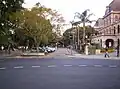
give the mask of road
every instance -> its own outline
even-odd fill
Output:
[[[50,54],[50,57],[38,59],[39,58],[34,58],[28,59],[30,58],[20,59],[12,59],[0,61],[0,89],[120,89],[120,61],[118,60],[109,60],[89,59],[71,58],[67,57],[67,53],[66,49],[57,49],[59,50],[54,53]],[[65,58],[60,56],[64,56],[62,55],[66,56]]]

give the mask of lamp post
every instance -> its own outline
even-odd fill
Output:
[[[119,51],[120,45],[119,47],[120,43],[120,39],[118,37],[117,42],[117,57],[119,57]]]
[[[89,54],[88,51],[88,46],[87,42],[88,40],[88,36],[86,34],[85,39],[86,39],[85,42],[85,54],[88,55]]]

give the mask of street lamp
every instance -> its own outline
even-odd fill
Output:
[[[89,54],[88,49],[88,41],[87,43],[88,39],[88,36],[86,34],[85,39],[85,54],[88,55]]]

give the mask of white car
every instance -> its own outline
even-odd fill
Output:
[[[56,51],[56,48],[50,47],[46,46],[48,47],[46,47],[48,51],[52,52]]]

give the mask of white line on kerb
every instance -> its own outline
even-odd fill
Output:
[[[56,65],[50,65],[47,67],[56,67]]]
[[[1,70],[5,70],[7,68],[3,67],[1,68],[0,69]]]
[[[66,67],[71,67],[73,65],[63,65]]]
[[[81,67],[86,67],[88,65],[78,65]]]
[[[116,66],[118,65],[109,65],[109,67],[114,68],[118,67]]]
[[[41,66],[32,66],[32,68],[39,68]]]
[[[102,67],[102,65],[93,65],[96,67]]]
[[[18,66],[14,67],[16,69],[20,69],[24,67],[22,66]]]

